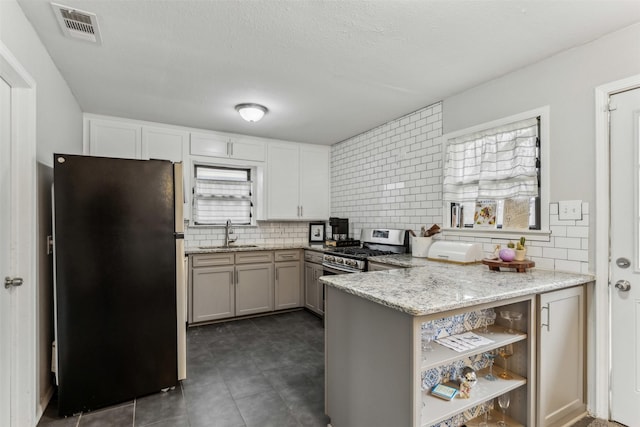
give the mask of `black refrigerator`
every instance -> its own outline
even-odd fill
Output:
[[[181,164],[158,160],[135,160],[60,154],[54,154],[53,208],[54,242],[55,368],[58,386],[58,406],[60,415],[69,415],[126,401],[174,386],[178,383],[178,363],[184,354],[184,339],[179,343],[185,325],[181,321],[180,275],[182,271],[182,179]]]

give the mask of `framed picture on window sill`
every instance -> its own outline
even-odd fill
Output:
[[[497,202],[490,200],[483,200],[481,201],[477,201],[476,203],[474,215],[474,228],[496,228],[496,214]]]
[[[320,222],[316,223],[309,223],[309,243],[320,243],[324,242],[325,238],[325,223]]]

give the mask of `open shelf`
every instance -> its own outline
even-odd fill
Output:
[[[429,390],[423,391],[422,401],[423,403],[421,425],[426,427],[446,420],[459,413],[474,407],[524,385],[527,383],[527,379],[511,372],[513,378],[509,380],[499,378],[494,381],[488,381],[484,377],[488,372],[488,370],[477,371],[478,381],[471,391],[471,396],[466,399],[457,397],[449,401],[444,400],[431,395]]]
[[[448,364],[457,360],[463,359],[469,356],[486,352],[508,344],[513,343],[527,339],[527,334],[520,332],[513,334],[506,333],[506,328],[499,326],[489,326],[489,333],[483,333],[478,330],[471,331],[480,336],[493,340],[494,342],[486,345],[467,350],[463,352],[459,352],[439,344],[436,341],[432,342],[433,351],[422,351],[422,357],[421,370],[424,371],[442,365]]]

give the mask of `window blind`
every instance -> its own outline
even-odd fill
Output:
[[[518,197],[538,197],[537,149],[538,129],[538,118],[531,118],[506,125],[463,136],[449,140],[446,149],[446,157],[443,184],[443,200],[462,202],[483,199],[504,199]]]
[[[246,225],[251,224],[253,203],[252,202],[252,183],[250,179],[250,169],[234,169],[195,165],[195,175],[193,216],[195,224],[220,225],[225,224],[227,220],[231,220],[234,224]]]

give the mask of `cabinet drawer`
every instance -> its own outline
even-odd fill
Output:
[[[217,266],[226,265],[230,265],[234,264],[234,253],[216,253],[214,254],[200,254],[192,256],[192,265],[194,268],[199,267]]]
[[[298,250],[282,250],[280,251],[275,251],[275,260],[276,262],[283,261],[298,261],[300,258],[300,251]]]
[[[273,262],[273,252],[269,251],[258,251],[256,252],[240,252],[236,253],[236,264],[264,263],[269,262]]]

